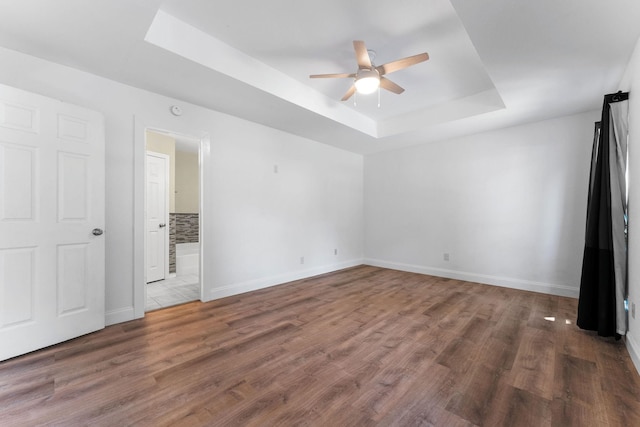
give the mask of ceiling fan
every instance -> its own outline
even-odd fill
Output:
[[[364,41],[354,40],[353,44],[355,52],[358,69],[356,73],[322,74],[310,75],[309,78],[354,78],[354,83],[340,100],[346,101],[356,92],[363,94],[373,93],[377,89],[381,87],[394,93],[398,94],[402,93],[405,89],[383,76],[391,73],[425,61],[429,59],[428,53],[423,53],[407,57],[378,66],[373,65],[370,54],[365,45]]]

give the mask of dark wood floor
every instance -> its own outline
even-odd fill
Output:
[[[204,304],[197,302],[149,313],[144,319],[129,322],[0,364],[0,425],[122,426],[276,425],[361,426],[373,425],[496,426],[640,426],[640,380],[622,344],[580,330],[574,325],[577,301],[573,299],[544,295],[396,271],[363,266]]]

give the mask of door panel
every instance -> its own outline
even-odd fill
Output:
[[[59,221],[86,221],[89,202],[88,185],[90,178],[88,172],[88,157],[67,153],[59,153],[58,166],[58,191]]]
[[[168,187],[167,183],[169,175],[169,157],[163,154],[151,152],[147,152],[146,159],[146,169],[147,173],[146,184],[146,223],[147,231],[146,235],[147,277],[147,283],[164,279],[168,263],[167,253],[168,245],[168,203]]]
[[[39,127],[39,111],[37,107],[22,105],[15,102],[10,98],[5,97],[1,103],[0,101],[0,126],[11,129],[37,134]],[[16,102],[20,102],[20,98],[14,98]],[[2,91],[6,93],[6,90]]]
[[[0,220],[34,220],[35,190],[35,166],[36,150],[32,148],[24,147],[12,144],[0,143],[0,187],[3,193],[0,197],[3,201],[0,213]]]
[[[0,280],[2,287],[0,291],[3,297],[1,301],[2,305],[0,309],[2,316],[0,320],[0,327],[6,327],[19,325],[33,320],[33,298],[35,271],[35,247],[27,248],[0,250],[0,270],[3,274]]]
[[[0,85],[0,343],[0,361],[5,359],[91,332],[104,327],[104,236],[93,236],[92,229],[104,227],[104,132],[101,114],[49,98]]]
[[[88,289],[87,291],[88,280],[86,268],[88,261],[88,244],[71,244],[69,245],[58,245],[58,308],[58,315],[64,315],[81,310],[86,310],[89,305],[87,299]]]

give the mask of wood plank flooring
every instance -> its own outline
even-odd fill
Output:
[[[43,350],[0,363],[0,426],[60,425],[123,426],[269,426],[273,425],[350,426],[640,426],[640,380],[622,343],[600,338],[575,327],[577,300],[364,266],[345,270],[204,304],[197,302],[148,313],[144,319],[124,323]]]

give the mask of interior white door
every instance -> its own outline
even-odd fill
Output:
[[[169,174],[169,156],[159,153],[147,152],[146,159],[146,256],[147,283],[164,279],[168,264],[168,235],[167,230],[169,203],[167,191],[168,187],[167,183]]]
[[[104,171],[104,122],[101,114],[56,100],[6,86],[0,86],[0,361],[103,328],[105,323],[105,270],[104,207],[105,190]]]

